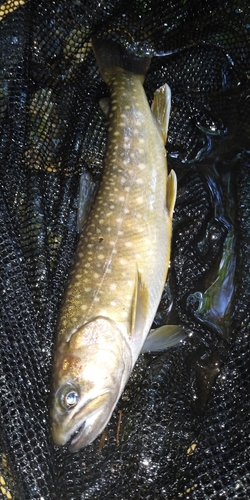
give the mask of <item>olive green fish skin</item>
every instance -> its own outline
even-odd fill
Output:
[[[104,77],[109,86],[110,98],[107,151],[102,182],[86,225],[79,241],[60,313],[54,359],[51,416],[52,435],[56,444],[68,443],[83,421],[85,428],[72,442],[70,449],[76,451],[94,440],[107,423],[122,392],[153,321],[161,296],[169,266],[172,223],[172,215],[167,208],[167,173],[166,152],[163,139],[150,108],[142,85],[143,77],[117,67],[108,69]],[[70,409],[65,408],[64,395],[71,383],[79,398],[78,403]],[[175,187],[172,188],[172,207],[175,199]]]
[[[110,317],[117,322],[124,322],[129,333],[131,310],[131,305],[138,269],[149,290],[151,301],[157,300],[162,291],[162,287],[166,277],[170,251],[171,225],[167,218],[166,197],[167,174],[166,161],[166,152],[158,130],[154,123],[142,85],[136,76],[121,73],[114,78],[111,85],[111,105],[109,117],[107,154],[105,160],[104,173],[100,189],[86,227],[80,238],[76,253],[74,265],[70,273],[70,278],[60,319],[59,332],[60,337],[76,329],[91,318],[101,315]]]

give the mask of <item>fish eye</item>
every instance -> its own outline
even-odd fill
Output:
[[[61,406],[65,409],[69,410],[76,406],[79,400],[79,395],[75,388],[69,387],[68,386],[65,390],[65,387],[60,396],[60,398]]]

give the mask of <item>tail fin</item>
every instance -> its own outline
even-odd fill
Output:
[[[108,39],[104,39],[97,37],[93,37],[91,41],[93,50],[97,61],[100,73],[104,81],[109,85],[110,76],[114,68],[121,68],[124,70],[141,76],[143,82],[151,61],[151,57],[148,55],[141,55],[136,52],[136,44],[133,45],[133,49],[130,50],[120,45],[115,41]]]

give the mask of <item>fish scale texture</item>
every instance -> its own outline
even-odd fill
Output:
[[[0,0],[0,44],[1,56],[0,119],[1,134],[0,159],[0,396],[1,425],[0,498],[19,500],[104,500],[246,499],[250,497],[249,417],[250,183],[250,162],[249,37],[250,13],[248,0],[186,0],[67,1]],[[67,449],[54,447],[50,436],[48,414],[51,363],[58,311],[78,237],[77,220],[80,174],[88,170],[97,186],[101,179],[106,140],[106,125],[98,104],[101,97],[109,95],[101,79],[90,46],[92,33],[112,34],[124,44],[141,41],[143,50],[151,46],[155,52],[145,83],[146,94],[151,102],[155,89],[167,81],[172,90],[172,105],[167,146],[169,167],[177,170],[178,194],[174,217],[172,254],[170,273],[154,323],[160,325],[167,321],[181,323],[189,334],[183,344],[162,353],[141,356],[108,426],[108,434],[76,454],[70,454]]]

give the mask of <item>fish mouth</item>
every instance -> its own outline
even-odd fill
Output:
[[[86,422],[85,420],[75,432],[74,431],[70,438],[70,448],[74,446],[81,437],[85,427]]]
[[[109,418],[110,411],[107,415],[107,400],[110,393],[106,392],[94,398],[84,405],[84,406],[75,416],[76,419],[79,420],[79,424],[70,436],[68,441],[69,441],[68,447],[69,451],[73,452],[77,452],[81,448],[91,443],[101,432],[105,426]]]

